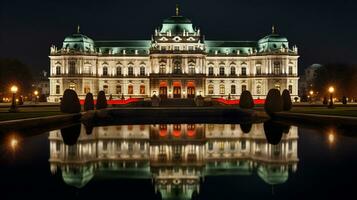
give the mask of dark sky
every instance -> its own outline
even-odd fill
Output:
[[[344,63],[357,64],[357,2],[352,0],[312,0],[308,1],[302,0],[215,0],[132,0],[128,1],[116,0],[103,0],[99,1],[89,0],[65,0],[59,1],[51,0],[1,0],[0,7],[0,57],[16,57],[36,70],[49,69],[49,61],[48,56],[51,43],[61,47],[64,38],[75,31],[78,23],[81,27],[81,32],[95,40],[102,39],[149,39],[155,28],[159,26],[163,19],[175,14],[175,4],[179,2],[181,14],[191,19],[196,27],[201,28],[201,32],[206,35],[206,39],[233,40],[256,40],[270,33],[272,24],[276,25],[278,33],[287,37],[291,46],[295,44],[299,47],[300,61],[300,69],[315,63]]]

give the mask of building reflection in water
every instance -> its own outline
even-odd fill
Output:
[[[296,171],[298,162],[297,147],[298,135],[297,127],[284,127],[270,133],[264,130],[264,126],[272,129],[273,125],[254,124],[250,125],[228,124],[163,124],[159,125],[126,125],[97,127],[93,128],[90,134],[83,125],[79,130],[77,125],[72,127],[74,139],[64,138],[71,129],[51,131],[49,135],[50,147],[50,164],[52,173],[56,173],[59,168],[66,184],[79,188],[84,187],[92,178],[124,178],[153,179],[156,191],[160,193],[163,199],[169,199],[173,197],[184,199],[190,199],[194,193],[199,194],[199,184],[206,176],[235,175],[251,175],[255,172],[265,182],[272,185],[281,184],[287,181],[289,173]],[[270,144],[266,138],[278,136],[279,144]],[[278,131],[283,130],[283,135]],[[65,141],[71,141],[67,145]],[[77,141],[74,145],[73,141]]]

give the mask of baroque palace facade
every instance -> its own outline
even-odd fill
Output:
[[[50,92],[49,101],[54,102],[59,101],[65,89],[72,89],[76,91],[80,99],[84,99],[86,93],[91,92],[95,96],[101,90],[115,99],[122,96],[140,98],[150,97],[155,94],[163,98],[192,98],[198,95],[209,97],[230,97],[238,99],[243,90],[249,90],[255,99],[264,99],[269,89],[274,88],[281,90],[286,89],[290,91],[292,98],[298,97],[298,51],[296,45],[290,49],[288,39],[276,33],[273,26],[272,33],[257,41],[226,41],[206,40],[199,29],[195,28],[189,19],[180,15],[176,8],[176,15],[165,19],[161,27],[155,30],[151,40],[131,40],[95,41],[79,32],[79,27],[76,33],[66,37],[61,48],[51,46],[50,57]]]

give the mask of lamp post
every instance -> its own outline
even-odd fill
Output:
[[[332,86],[330,86],[328,90],[330,94],[330,99],[329,103],[328,108],[333,108],[333,99],[334,87]]]
[[[35,99],[35,105],[37,103],[38,97],[38,91],[36,90],[34,91]]]
[[[313,94],[314,94],[313,90],[311,90],[309,91],[310,97],[310,103],[314,102],[313,101]]]
[[[13,95],[12,96],[12,103],[10,107],[9,112],[18,112],[18,110],[16,106],[16,93],[18,90],[17,86],[13,85],[15,86],[10,87],[12,88],[10,89]]]

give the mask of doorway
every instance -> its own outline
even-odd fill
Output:
[[[173,98],[181,98],[181,87],[179,86],[174,86],[173,89]]]

